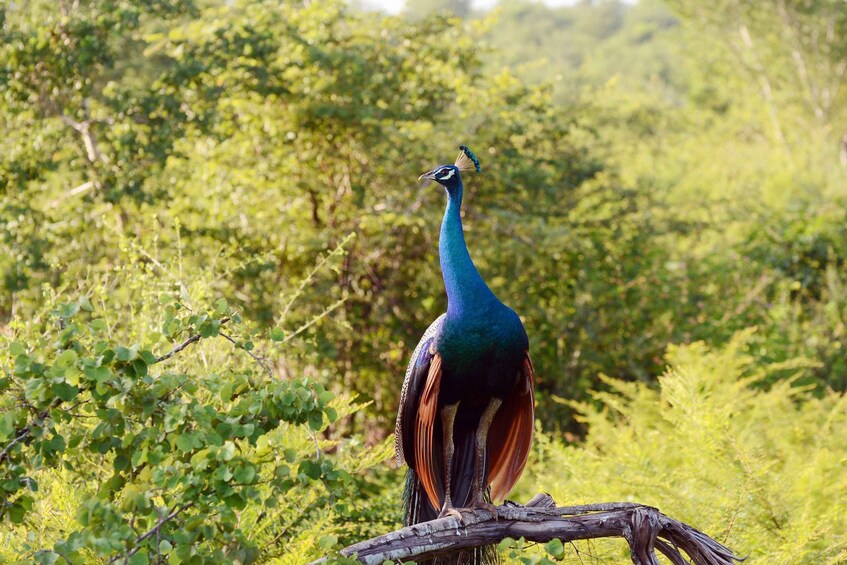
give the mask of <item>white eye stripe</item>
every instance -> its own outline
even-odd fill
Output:
[[[439,179],[442,180],[446,180],[452,178],[455,173],[455,169],[447,169],[448,173],[443,176],[440,176]]]

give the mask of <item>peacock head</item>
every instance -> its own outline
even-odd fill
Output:
[[[450,192],[461,184],[460,169],[454,165],[442,165],[434,169],[421,175],[418,180],[434,180],[446,188],[448,192]]]
[[[421,175],[419,179],[433,180],[444,186],[448,193],[452,195],[462,186],[460,171],[475,170],[480,173],[481,170],[478,158],[466,146],[462,145],[460,147],[461,152],[456,160],[455,165],[442,165],[432,170]]]

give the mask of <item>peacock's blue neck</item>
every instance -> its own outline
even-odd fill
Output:
[[[440,263],[448,298],[447,318],[461,318],[482,310],[497,299],[485,283],[471,260],[464,237],[460,212],[463,190],[461,183],[454,189],[448,191],[448,201],[442,223],[439,244]]]

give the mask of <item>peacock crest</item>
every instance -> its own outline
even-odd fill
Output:
[[[481,172],[481,168],[479,160],[473,152],[465,145],[460,145],[459,148],[461,151],[455,162],[455,166],[461,171],[474,170],[477,172]]]

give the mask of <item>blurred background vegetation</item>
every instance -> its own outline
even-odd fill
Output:
[[[480,10],[467,1],[409,0],[397,16],[338,0],[31,0],[0,3],[0,364],[1,561],[58,562],[301,562],[398,524],[401,474],[391,463],[391,430],[406,361],[422,331],[446,306],[436,252],[443,191],[415,183],[419,173],[453,159],[461,142],[480,155],[484,172],[466,180],[465,226],[472,255],[494,292],[524,317],[537,373],[538,443],[516,499],[547,490],[562,504],[618,498],[651,504],[714,535],[751,559],[769,563],[847,563],[846,474],[847,378],[847,10],[842,0],[586,1],[559,7],[519,0]],[[625,543],[573,545],[548,560],[626,562]],[[163,354],[196,334],[199,340],[165,360]],[[541,560],[537,549],[525,549],[524,560]]]

